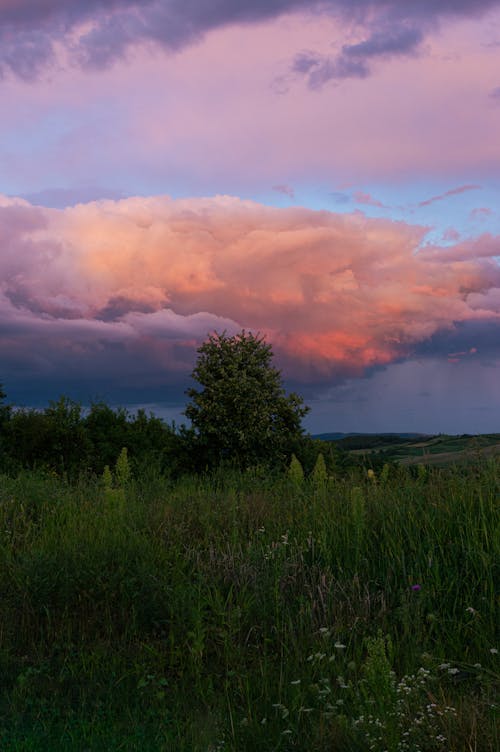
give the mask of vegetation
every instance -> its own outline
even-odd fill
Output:
[[[345,437],[335,442],[338,448],[351,453],[351,456],[363,456],[376,464],[387,461],[402,463],[407,465],[428,464],[445,466],[451,463],[476,463],[479,457],[485,458],[500,455],[500,434],[485,434],[477,436],[465,434],[456,436],[441,434],[434,436],[407,437],[395,435],[362,434]]]
[[[215,333],[198,349],[199,357],[192,376],[202,388],[190,388],[187,392],[190,402],[186,409],[186,415],[194,427],[197,449],[211,466],[225,462],[241,468],[253,466],[263,462],[274,464],[285,461],[294,442],[302,436],[301,420],[308,411],[301,397],[294,393],[285,395],[280,373],[272,364],[272,348],[260,337],[244,331],[234,336]]]
[[[499,465],[494,460],[467,468],[431,469],[418,473],[387,465],[382,473],[357,469],[325,478],[324,471],[306,472],[299,482],[285,472],[226,471],[174,480],[146,467],[131,471],[126,452],[118,452],[103,478],[81,479],[71,484],[51,471],[24,471],[0,478],[0,673],[0,748],[11,751],[164,750],[186,752],[302,750],[306,752],[385,750],[495,752],[499,743],[495,714],[498,675],[496,586],[499,580]]]
[[[42,411],[12,409],[0,388],[0,749],[10,752],[94,752],[105,751],[240,752],[384,752],[495,752],[500,747],[496,722],[498,681],[498,592],[500,552],[500,465],[498,456],[484,454],[493,444],[479,436],[473,450],[459,448],[467,462],[442,468],[426,464],[394,464],[387,452],[437,446],[457,449],[452,437],[385,443],[373,440],[346,453],[337,442],[316,441],[300,433],[301,401],[284,395],[278,373],[270,365],[270,351],[260,339],[245,336],[229,343],[223,334],[203,353],[197,372],[203,392],[191,391],[194,429],[177,429],[140,410],[135,416],[98,402],[87,411],[65,396]],[[251,367],[228,368],[228,393],[243,385],[239,400],[249,408],[265,392],[278,408],[261,421],[239,414],[249,440],[229,425],[230,398],[218,415],[209,376],[218,347],[239,348],[241,342],[260,357]],[[217,444],[215,424],[228,435]]]

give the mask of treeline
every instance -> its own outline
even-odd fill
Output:
[[[14,473],[22,469],[45,469],[70,478],[83,472],[101,474],[106,464],[113,466],[122,448],[126,447],[136,465],[149,464],[164,468],[170,464],[174,470],[182,460],[183,436],[160,419],[141,410],[133,415],[123,408],[114,409],[102,401],[92,404],[86,412],[80,404],[64,396],[57,401],[53,401],[43,410],[2,406],[0,416],[0,468],[3,472]]]
[[[24,469],[42,469],[72,480],[84,474],[101,475],[106,465],[113,467],[124,446],[135,474],[151,471],[173,477],[204,472],[214,468],[204,444],[190,427],[173,425],[142,409],[133,414],[124,408],[113,408],[102,401],[93,402],[87,410],[79,403],[65,396],[51,402],[45,409],[19,408],[5,403],[6,396],[0,387],[0,473],[15,474]],[[323,454],[329,474],[343,471],[350,463],[348,455],[340,451],[335,444],[312,439],[307,436],[293,437],[282,455],[270,457],[266,464],[269,469],[281,469],[289,465],[293,453],[300,461],[306,474],[312,471],[319,453]]]

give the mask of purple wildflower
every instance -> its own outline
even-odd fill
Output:
[[[413,584],[411,587],[412,591],[414,591],[416,592],[421,590],[421,585],[419,584]]]

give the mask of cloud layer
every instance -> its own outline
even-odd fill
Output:
[[[414,53],[430,25],[447,16],[476,16],[498,5],[498,0],[324,0],[312,3],[308,0],[214,0],[208,3],[192,0],[58,0],[0,0],[0,74],[11,71],[23,78],[33,78],[40,68],[54,61],[58,47],[64,47],[73,62],[83,66],[98,67],[106,66],[122,56],[134,45],[153,42],[174,50],[199,39],[208,31],[232,24],[245,24],[269,20],[291,12],[325,13],[353,21],[366,30],[365,36],[352,44],[345,45],[337,58],[308,61],[315,70],[301,70],[310,75],[311,85],[317,86],[331,78],[358,77],[368,75],[370,61],[377,57],[398,54]]]
[[[0,356],[3,366],[2,380],[86,385],[87,393],[117,387],[144,397],[148,389],[183,384],[194,362],[196,347],[213,329],[235,331],[243,327],[267,334],[287,377],[302,382],[331,383],[410,357],[423,349],[425,343],[467,324],[478,338],[482,326],[500,329],[500,269],[495,257],[500,255],[500,238],[486,236],[444,248],[421,246],[427,228],[386,220],[369,219],[360,213],[341,215],[298,208],[275,209],[229,197],[176,200],[160,197],[86,203],[65,210],[41,209],[21,200],[0,199]],[[477,342],[454,342],[453,351],[444,338],[443,355],[477,346]]]

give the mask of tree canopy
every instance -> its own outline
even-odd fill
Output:
[[[192,424],[198,448],[211,466],[225,461],[243,468],[263,463],[274,464],[284,461],[294,442],[304,433],[300,423],[309,410],[300,396],[294,393],[286,395],[279,370],[272,365],[273,350],[263,337],[244,331],[230,337],[224,332],[211,334],[198,350],[198,359],[192,376],[202,388],[192,387],[186,391],[190,401],[185,412]]]

